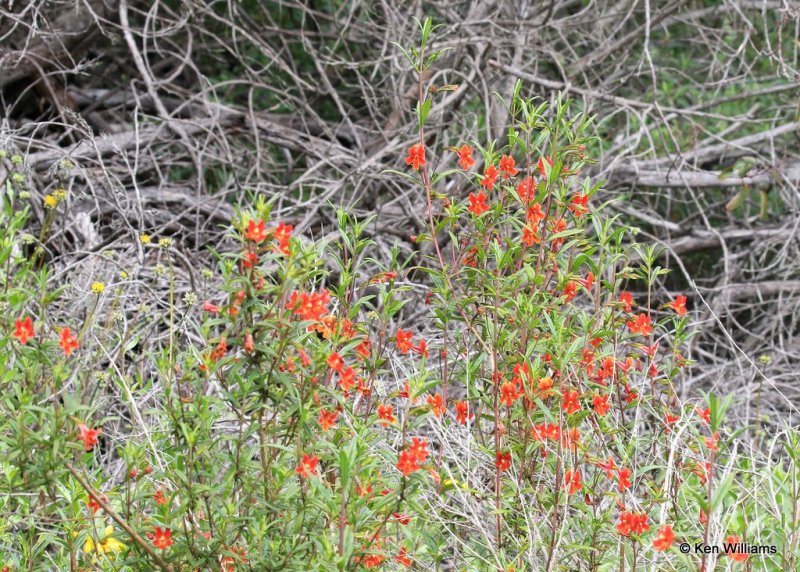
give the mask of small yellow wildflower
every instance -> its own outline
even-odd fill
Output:
[[[166,249],[170,248],[173,244],[173,240],[170,238],[163,238],[159,240],[159,246]]]
[[[91,284],[91,290],[93,293],[100,294],[105,290],[105,284],[101,282],[95,282]]]
[[[151,237],[149,234],[143,233],[144,234],[140,234],[139,239],[142,244],[149,244],[151,241]]]
[[[104,531],[103,538],[96,543],[94,541],[91,536],[87,536],[83,551],[87,554],[94,553],[97,555],[108,554],[112,555],[118,552],[125,550],[127,547],[124,543],[113,537],[114,529],[112,526],[107,526]]]
[[[60,201],[66,199],[67,197],[67,192],[64,188],[60,188],[53,191],[52,195],[54,196]]]
[[[59,203],[59,198],[52,194],[47,194],[44,199],[44,204],[46,208],[53,209],[57,207]]]
[[[120,271],[119,275],[122,280],[128,279],[129,275],[126,271]]]

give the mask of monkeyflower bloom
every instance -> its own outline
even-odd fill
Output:
[[[34,337],[35,335],[33,324],[30,315],[23,320],[19,319],[15,320],[15,330],[12,336],[18,339],[21,344],[26,344],[28,340]]]
[[[85,424],[81,423],[78,427],[80,433],[79,438],[84,442],[85,450],[90,452],[94,446],[98,443],[98,436],[102,433],[102,429],[96,429],[87,427]]]
[[[731,557],[734,561],[741,562],[748,560],[749,554],[739,551],[735,545],[739,544],[741,541],[740,536],[736,535],[731,535],[726,538],[725,544],[727,548],[725,551],[726,554]]]
[[[518,172],[515,166],[515,162],[514,158],[510,155],[505,155],[500,158],[499,164],[499,168],[502,175],[503,180],[506,180],[511,177],[515,176]]]
[[[503,452],[497,451],[496,454],[496,462],[495,462],[498,472],[503,472],[509,469],[511,465],[511,456],[509,452]]]
[[[459,165],[463,170],[467,170],[476,163],[474,159],[473,160],[472,154],[473,150],[471,146],[465,144],[458,148],[454,150],[458,154],[459,160]]]
[[[588,206],[587,208],[589,198],[588,195],[579,194],[572,197],[571,202],[568,206],[568,209],[572,212],[575,217],[579,217],[588,212]]]
[[[112,526],[107,526],[104,531],[103,536],[95,542],[91,534],[87,536],[84,546],[84,553],[89,554],[96,554],[92,561],[96,561],[96,555],[103,555],[111,556],[118,552],[125,550],[127,546],[117,539],[113,537],[114,529]]]
[[[602,395],[599,394],[594,396],[593,401],[593,408],[595,412],[598,416],[605,416],[609,412],[610,408],[608,402],[609,396],[608,394]]]
[[[675,300],[667,305],[675,311],[678,316],[682,317],[687,314],[686,302],[687,300],[685,296],[679,295]]]
[[[486,198],[485,194],[481,190],[477,195],[474,193],[470,193],[468,198],[469,198],[470,205],[467,209],[471,212],[476,216],[479,216],[488,210],[488,206],[486,203]]]
[[[582,475],[580,471],[576,471],[568,470],[565,475],[564,488],[568,489],[568,494],[572,494],[582,489]]]
[[[649,526],[647,522],[648,517],[646,513],[634,513],[627,511],[623,511],[620,515],[620,519],[616,527],[619,534],[623,536],[628,536],[632,533],[641,534],[649,530]]]
[[[528,202],[535,199],[536,189],[535,179],[529,176],[523,179],[518,185],[516,190],[521,201]]]
[[[474,414],[470,413],[469,406],[468,402],[464,401],[458,401],[455,403],[456,417],[456,422],[462,425],[466,425],[469,420],[474,418]]]
[[[436,393],[436,394],[428,396],[427,401],[428,405],[430,406],[431,410],[436,417],[441,417],[445,410],[445,406],[442,395],[440,393]]]
[[[580,395],[576,389],[571,391],[566,391],[562,393],[562,397],[563,401],[562,405],[562,409],[568,414],[574,413],[582,409],[579,400]]]
[[[411,342],[413,335],[411,331],[403,331],[402,329],[398,329],[396,336],[396,344],[399,351],[404,354],[408,352],[414,348]]]
[[[326,432],[332,427],[336,424],[338,413],[336,410],[330,411],[324,409],[319,413],[318,422],[323,432]]]
[[[642,336],[646,336],[652,333],[652,329],[650,317],[643,313],[639,313],[634,319],[627,322],[627,325],[631,333],[636,334],[641,334]]]
[[[621,493],[631,487],[630,475],[631,477],[631,470],[627,468],[623,468],[618,471],[617,475],[618,483],[618,488]]]
[[[59,344],[63,351],[65,356],[69,356],[73,351],[79,347],[79,343],[72,333],[69,327],[64,327],[61,331]]]
[[[625,304],[625,312],[632,312],[632,304],[633,302],[631,293],[627,291],[620,292],[619,300]]]
[[[483,177],[480,184],[488,190],[486,191],[491,191],[493,187],[496,182],[497,177],[499,173],[496,167],[490,165],[485,169]]]
[[[316,475],[317,471],[318,457],[314,456],[309,456],[308,454],[304,454],[302,460],[295,469],[296,473],[301,477],[307,477],[311,475]]]
[[[154,530],[153,543],[156,548],[163,549],[167,548],[173,544],[171,537],[171,530],[166,528],[162,530],[161,528],[157,527]]]
[[[381,425],[387,427],[389,423],[393,423],[397,420],[393,415],[393,405],[386,405],[380,404],[377,409],[378,417],[382,422]]]
[[[401,471],[404,476],[407,476],[420,468],[415,454],[410,450],[405,450],[400,453],[396,467]]]
[[[254,219],[249,220],[245,235],[245,238],[250,241],[258,243],[263,241],[268,237],[265,229],[265,222],[259,218],[257,223]]]
[[[419,170],[419,167],[426,164],[425,155],[425,147],[421,144],[415,144],[410,147],[408,151],[408,155],[405,160],[406,164],[411,166],[415,170]]]
[[[653,546],[655,550],[661,552],[665,551],[671,547],[675,539],[675,535],[671,525],[665,524],[660,528],[656,537],[653,542]]]

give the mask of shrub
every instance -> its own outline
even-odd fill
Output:
[[[766,570],[796,567],[799,435],[791,429],[771,440],[763,457],[722,425],[728,399],[680,399],[674,386],[690,361],[681,353],[691,335],[684,297],[657,301],[653,287],[666,270],[656,265],[656,250],[633,241],[634,231],[603,211],[601,184],[582,177],[591,118],[570,112],[568,102],[543,103],[522,97],[521,83],[507,105],[512,119],[504,145],[457,142],[434,160],[425,135],[427,113],[437,95],[422,79],[441,52],[430,52],[431,22],[421,23],[422,45],[404,52],[419,75],[418,138],[410,144],[402,175],[425,202],[429,232],[414,239],[421,252],[403,261],[396,247],[385,265],[377,259],[367,232],[375,221],[337,210],[338,238],[315,242],[300,241],[290,225],[271,220],[270,205],[260,198],[249,212],[238,212],[229,236],[240,249],[219,255],[220,286],[201,301],[194,292],[177,301],[172,279],[164,318],[139,315],[165,343],[149,345],[136,370],[125,365],[128,353],[145,339],[144,327],[131,334],[114,328],[115,303],[125,294],[126,278],[53,290],[43,248],[64,196],[46,199],[48,217],[38,240],[22,233],[28,218],[22,161],[15,161],[3,195],[0,259],[3,279],[2,370],[2,553],[7,569],[273,570],[440,569],[447,560],[466,570],[554,570],[691,569],[758,559]],[[775,546],[775,554],[682,554],[677,544],[739,542]],[[158,275],[173,276],[172,242],[140,237],[142,248],[159,253],[165,263]],[[424,288],[423,310],[413,322],[403,310]],[[463,193],[442,193],[444,181],[454,181]],[[51,311],[67,295],[67,316]]]

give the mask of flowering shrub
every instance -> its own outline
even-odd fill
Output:
[[[163,322],[166,344],[144,358],[151,372],[130,374],[127,353],[136,343],[98,318],[106,296],[122,295],[124,280],[111,291],[104,281],[76,287],[88,311],[55,321],[48,310],[66,291],[49,291],[50,277],[36,240],[20,235],[28,217],[19,177],[8,181],[3,197],[0,262],[3,269],[2,376],[2,526],[0,553],[7,569],[224,570],[281,570],[440,569],[447,560],[464,570],[531,570],[714,569],[757,559],[763,569],[790,570],[797,566],[798,434],[789,430],[769,443],[775,454],[761,458],[722,424],[728,401],[711,396],[684,401],[674,387],[688,361],[681,352],[689,336],[686,299],[656,300],[653,287],[666,270],[657,266],[655,250],[632,242],[630,229],[604,214],[599,183],[582,177],[591,119],[558,100],[553,106],[522,98],[520,84],[508,106],[512,121],[503,143],[456,142],[450,150],[426,146],[425,122],[435,94],[422,79],[440,53],[429,51],[430,21],[424,22],[420,48],[404,51],[419,76],[418,139],[409,144],[404,176],[426,204],[427,233],[414,239],[424,254],[401,261],[397,249],[382,267],[364,231],[371,222],[337,210],[339,237],[327,243],[298,241],[291,225],[271,220],[270,205],[261,200],[237,217],[230,232],[239,249],[219,255],[221,289],[179,307],[172,288]],[[678,542],[719,545],[727,541],[776,546],[775,554],[683,554]],[[402,323],[402,309],[424,285],[427,322]],[[172,269],[171,242],[140,237],[141,247],[157,250]],[[39,243],[44,243],[60,202],[52,199]],[[456,180],[467,189],[459,195],[441,193],[444,180]],[[102,360],[103,376],[90,363]]]

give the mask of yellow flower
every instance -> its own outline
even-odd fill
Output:
[[[173,240],[170,238],[163,238],[159,240],[159,246],[166,249],[170,248],[173,244]]]
[[[57,207],[59,203],[59,198],[52,194],[48,194],[44,199],[44,204],[46,208],[53,209]]]
[[[95,543],[91,535],[87,536],[83,551],[87,554],[93,553],[97,555],[106,554],[114,554],[124,550],[128,547],[124,543],[113,537],[114,529],[112,526],[107,526],[104,531],[103,537]],[[92,562],[96,561],[95,557]]]
[[[151,236],[148,234],[144,233],[139,236],[140,243],[145,244],[149,244],[151,241]]]
[[[120,271],[119,275],[121,279],[125,280],[126,279],[129,277],[128,273],[125,271]]]
[[[59,201],[67,198],[67,191],[64,189],[55,189],[52,195],[56,197]]]
[[[101,282],[95,282],[91,284],[91,291],[97,294],[101,294],[105,289],[105,284]]]

